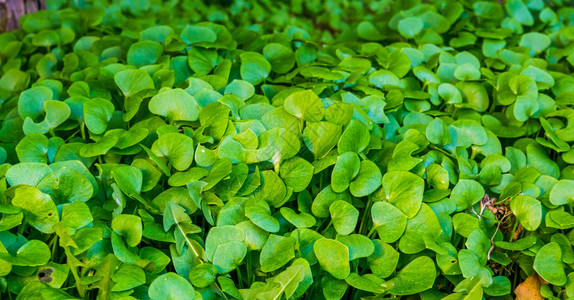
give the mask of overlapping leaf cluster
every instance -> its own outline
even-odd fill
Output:
[[[0,35],[0,276],[1,298],[36,299],[372,299],[413,295],[422,299],[451,299],[512,298],[513,289],[535,272],[545,281],[539,291],[545,298],[574,298],[574,108],[574,9],[571,2],[559,0],[455,1],[224,1],[207,4],[197,0],[47,1],[48,9],[21,18],[22,29]]]

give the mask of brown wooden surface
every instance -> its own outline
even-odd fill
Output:
[[[21,16],[25,14],[34,12],[40,9],[44,9],[45,7],[44,0],[0,0],[0,32],[10,31],[15,29],[20,28],[18,22]]]

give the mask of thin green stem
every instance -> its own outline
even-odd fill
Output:
[[[86,141],[86,137],[85,126],[83,122],[80,125],[80,130],[82,139],[85,141]]]
[[[324,230],[321,231],[324,232],[326,231],[331,227],[332,223],[332,219],[330,219],[330,220],[327,226],[326,226]]]
[[[240,288],[243,288],[244,287],[242,275],[239,267],[237,267],[236,270],[238,280],[238,284]]]
[[[511,231],[511,233],[509,237],[509,242],[512,242],[514,235],[518,225],[518,220],[515,220],[513,227]]]
[[[58,244],[58,237],[59,236],[55,235],[51,242],[52,244],[52,256],[51,260],[54,261],[57,248]]]
[[[369,196],[368,200],[364,213],[362,217],[361,222],[359,229],[359,233],[361,233],[362,234],[364,229],[366,229],[367,218],[370,214],[371,208],[373,204],[373,203],[370,197]]]
[[[376,228],[374,225],[373,227],[369,232],[367,235],[367,237],[371,238],[371,236],[376,232]]]
[[[448,156],[449,157],[454,159],[454,156],[449,152],[435,145],[432,144],[428,146],[430,147],[430,148],[438,151]]]

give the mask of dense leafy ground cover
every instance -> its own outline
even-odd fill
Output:
[[[221,1],[206,5],[201,1],[123,0],[113,4],[103,0],[51,1],[47,1],[48,10],[24,16],[20,22],[23,29],[0,35],[0,276],[1,299],[22,299],[373,299],[407,297],[414,299],[453,299],[510,298],[526,294],[532,298],[574,298],[574,147],[574,9],[571,2],[558,0],[454,1]]]

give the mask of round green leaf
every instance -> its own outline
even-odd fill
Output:
[[[215,42],[217,39],[217,33],[207,26],[187,25],[182,31],[180,36],[183,42],[187,44],[192,44],[202,42]]]
[[[370,134],[368,128],[362,121],[352,120],[341,136],[337,145],[338,151],[341,155],[342,154],[349,151],[360,153],[369,145],[370,138]]]
[[[466,209],[473,205],[479,201],[483,198],[485,193],[483,187],[477,182],[473,180],[467,179],[461,179],[455,186],[452,191],[451,198],[456,204],[457,211],[461,211]]]
[[[265,81],[268,76],[270,72],[272,67],[270,63],[266,60],[264,56],[258,53],[252,52],[245,52],[240,55],[241,61],[241,65],[240,70],[241,78],[255,85]]]
[[[255,94],[255,90],[254,86],[250,83],[246,81],[242,80],[234,79],[230,84],[226,86],[225,90],[225,94],[232,94],[238,96],[241,100],[246,100],[250,98]]]
[[[280,210],[281,215],[290,223],[297,227],[298,228],[307,228],[315,225],[316,221],[314,217],[311,215],[306,213],[302,213],[298,214],[292,209],[287,207],[282,207]]]
[[[304,159],[299,157],[294,157],[290,159],[283,162],[280,167],[280,175],[286,185],[292,188],[294,192],[300,192],[307,188],[313,177],[314,173],[314,169],[313,165]]]
[[[329,122],[317,122],[313,123],[308,123],[303,132],[303,139],[308,149],[313,153],[316,160],[323,158],[337,143],[341,135],[342,129],[341,125],[336,124]]]
[[[27,242],[17,249],[15,257],[7,253],[0,253],[0,259],[10,263],[16,266],[27,266],[31,267],[36,266],[40,266],[46,264],[50,260],[51,256],[51,252],[48,246],[44,242],[37,240],[32,240]]]
[[[206,288],[215,281],[217,273],[217,268],[211,264],[207,263],[197,265],[190,270],[189,275],[190,280],[193,285],[199,288]]]
[[[15,190],[13,199],[12,200],[12,205],[22,208],[27,222],[42,233],[54,233],[54,227],[59,221],[59,215],[55,204],[51,197],[47,194],[45,194],[36,188],[31,186],[20,186]]]
[[[182,89],[176,88],[178,89],[170,89],[159,93],[152,98],[149,103],[149,111],[155,114],[166,117],[171,121],[194,121],[198,119],[200,108],[194,97],[190,95]]]
[[[118,234],[124,238],[128,246],[133,247],[137,246],[140,242],[142,238],[142,222],[140,217],[133,215],[122,214],[113,218],[111,225],[112,229]]]
[[[184,171],[190,166],[193,161],[194,153],[193,139],[181,133],[168,133],[160,136],[154,143],[151,149],[153,153],[159,157],[165,157],[174,168],[179,171]]]
[[[560,286],[565,284],[567,280],[562,259],[562,252],[560,247],[556,242],[552,242],[543,246],[538,252],[535,257],[533,266],[537,273],[545,280],[554,285]]]
[[[517,219],[520,223],[526,230],[533,231],[537,229],[541,223],[542,219],[542,207],[540,202],[534,198],[530,196],[526,195],[519,195],[514,197],[510,203],[510,207]]]
[[[171,272],[162,275],[153,280],[149,287],[148,293],[150,298],[154,300],[172,300],[195,299],[195,291],[191,284],[187,280],[181,276],[177,274]]]
[[[320,121],[323,117],[325,112],[325,109],[321,100],[312,90],[306,90],[304,91],[298,91],[291,94],[285,99],[284,103],[284,107],[286,111],[305,121],[316,122]]]
[[[337,161],[333,170],[331,177],[331,187],[336,193],[340,193],[345,191],[349,186],[354,177],[358,174],[360,170],[361,162],[358,156],[355,152],[345,152],[337,157]]]
[[[53,92],[49,88],[41,86],[36,86],[38,87],[33,87],[22,92],[18,101],[18,111],[21,117],[24,119],[27,117],[34,119],[38,118],[43,112],[43,104],[45,100],[52,100],[53,96]]]
[[[263,49],[263,54],[265,58],[271,65],[272,70],[278,74],[282,74],[286,73],[292,69],[295,63],[295,53],[289,48],[281,44],[277,43],[268,43]]]
[[[331,220],[335,229],[339,234],[344,235],[348,235],[354,231],[358,220],[359,215],[359,211],[351,204],[345,201],[337,200],[331,204],[329,209],[331,216]]]
[[[241,242],[236,241],[232,241],[224,244],[218,245],[213,256],[213,264],[217,269],[219,274],[224,274],[230,272],[236,268],[241,264],[247,253],[247,248],[245,244]]]
[[[113,103],[107,100],[100,98],[96,98],[84,102],[83,107],[83,114],[86,126],[89,130],[95,134],[100,134],[104,133],[115,109]]]
[[[436,240],[440,236],[442,229],[439,223],[437,216],[431,208],[427,205],[423,204],[419,212],[413,218],[408,220],[405,231],[399,241],[399,249],[404,253],[410,254],[417,253],[426,249],[426,246],[424,240],[425,235],[432,240]]]
[[[385,201],[379,201],[374,203],[371,209],[371,214],[373,221],[373,226],[377,231],[382,241],[389,243],[395,242],[397,240],[401,237],[407,225],[407,216],[401,211],[393,205]]]
[[[117,72],[114,77],[114,81],[126,97],[130,97],[138,94],[147,90],[154,89],[154,83],[147,71],[139,69],[129,69]]]
[[[423,22],[420,18],[416,17],[408,17],[403,19],[398,22],[398,30],[400,34],[404,37],[408,39],[412,38],[419,34],[422,30],[424,26]]]
[[[382,182],[382,175],[380,170],[378,166],[374,163],[368,160],[362,160],[361,163],[360,169],[357,175],[354,180],[350,184],[350,191],[353,196],[358,197],[363,197],[368,195],[374,192],[381,186]]]
[[[397,273],[397,276],[389,281],[394,285],[388,293],[395,295],[409,295],[416,294],[429,289],[433,286],[436,275],[436,267],[432,259],[426,256],[422,256],[416,258],[408,264]]]
[[[574,200],[574,180],[564,179],[558,181],[552,188],[550,192],[549,199],[552,204],[557,205],[571,205]]]
[[[391,171],[393,172],[388,172],[383,176],[382,183],[383,189],[385,192],[387,201],[395,206],[403,212],[408,218],[412,218],[417,214],[421,206],[424,192],[424,180],[421,178],[409,172],[399,171]]]
[[[349,255],[349,249],[341,242],[334,240],[325,238],[321,238],[315,242],[313,249],[319,263],[323,269],[337,279],[345,279],[350,274]]]
[[[127,53],[127,61],[129,65],[134,65],[138,68],[142,66],[154,64],[159,58],[162,54],[163,50],[163,46],[157,42],[152,41],[148,40],[144,40],[135,43],[131,45]]]

